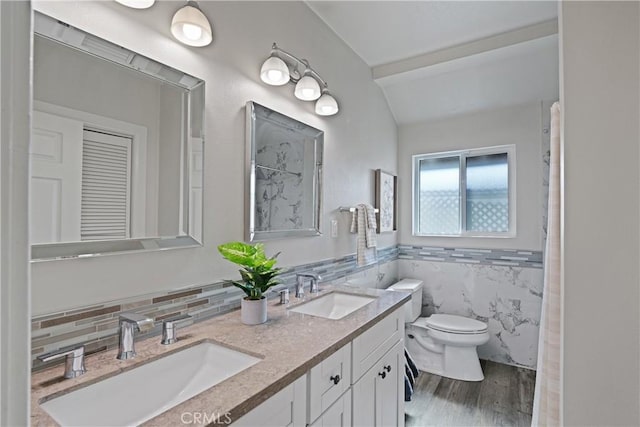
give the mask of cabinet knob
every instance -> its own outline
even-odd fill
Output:
[[[391,372],[391,365],[388,365],[383,368],[388,372]]]
[[[381,371],[383,372],[379,372],[378,374],[383,380],[386,376],[387,375],[385,371]]]
[[[336,374],[338,375],[332,376],[331,375],[330,380],[336,385],[340,382],[341,378],[340,375]]]

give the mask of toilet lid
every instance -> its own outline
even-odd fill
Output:
[[[440,331],[458,333],[479,333],[487,331],[487,325],[480,321],[460,316],[444,314],[435,314],[425,319],[426,326]]]

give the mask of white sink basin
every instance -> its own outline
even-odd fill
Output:
[[[140,424],[259,362],[260,359],[213,343],[205,342],[162,358],[41,404],[42,408],[60,424],[66,426],[128,426]]]
[[[333,292],[295,307],[289,310],[295,312],[335,320],[340,319],[374,301],[376,297],[357,295],[337,292]]]

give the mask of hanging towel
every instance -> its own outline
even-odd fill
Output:
[[[412,396],[414,390],[412,385],[406,375],[405,375],[404,379],[405,389],[405,402],[411,401]]]
[[[415,378],[411,370],[406,362],[405,363],[405,376],[409,381],[412,387],[415,385]]]
[[[376,261],[376,220],[374,208],[366,204],[358,204],[352,214],[351,233],[357,233],[357,262],[358,266],[362,266],[370,264]]]
[[[411,401],[412,396],[414,391],[415,382],[419,374],[419,371],[416,366],[412,358],[409,354],[406,348],[404,349],[405,361],[405,373],[404,377],[405,387],[405,402]]]
[[[408,352],[406,348],[404,350],[405,358],[405,362],[407,366],[408,366],[412,373],[414,378],[417,378],[419,374],[419,371],[414,361]]]

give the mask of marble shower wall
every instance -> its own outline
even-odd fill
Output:
[[[455,314],[477,319],[487,323],[490,335],[490,339],[488,343],[478,348],[480,358],[502,363],[536,369],[538,336],[543,286],[543,269],[538,267],[509,266],[465,263],[439,262],[411,259],[398,259],[398,277],[424,280],[423,303],[423,316],[439,313]]]

